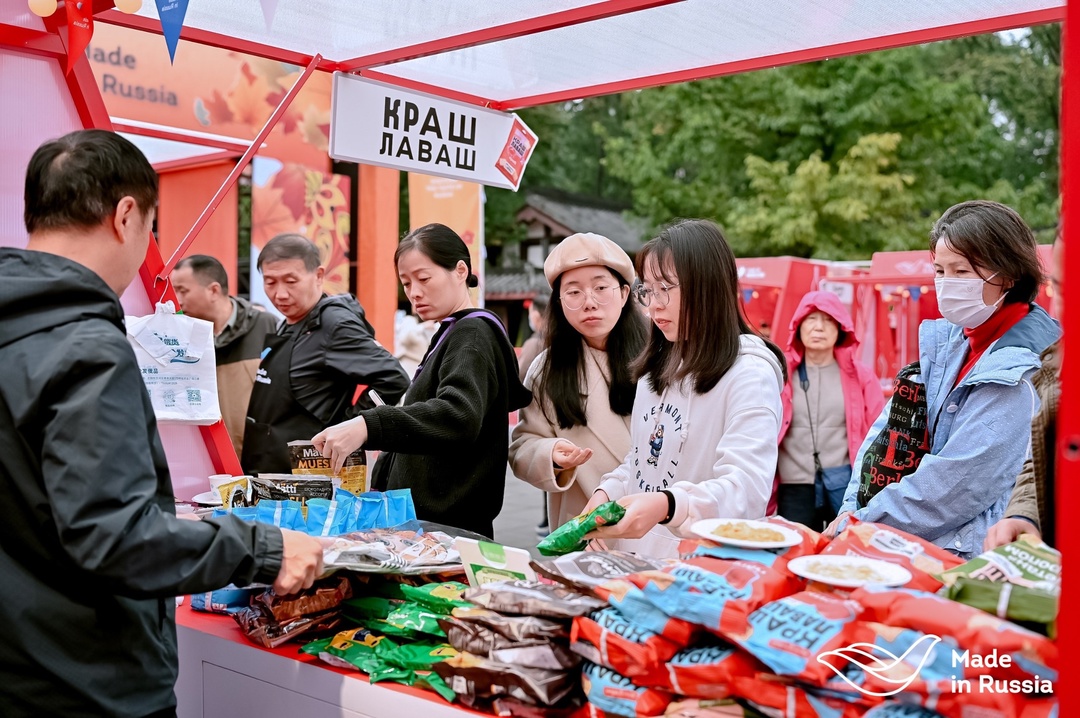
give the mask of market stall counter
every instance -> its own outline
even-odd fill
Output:
[[[331,666],[310,655],[298,652],[301,644],[290,642],[276,648],[264,648],[249,641],[229,616],[193,611],[186,602],[177,611],[176,620],[179,651],[179,677],[176,687],[178,718],[234,718],[238,716],[303,716],[307,718],[401,718],[409,715],[430,718],[459,718],[470,715],[481,715],[462,706],[449,704],[430,691],[393,684],[371,685],[364,674]]]

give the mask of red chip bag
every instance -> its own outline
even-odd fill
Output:
[[[953,661],[965,676],[989,673],[1003,678],[1055,680],[1057,674],[1058,650],[1056,645],[1046,637],[977,609],[934,594],[906,589],[891,589],[869,586],[854,591],[849,597],[864,607],[864,618],[897,627],[911,629],[955,641],[957,658]]]
[[[645,599],[669,616],[700,626],[724,636],[733,633],[741,633],[745,630],[747,618],[758,607],[792,592],[797,583],[787,576],[759,563],[740,560],[724,560],[708,558],[693,558],[659,571],[649,571],[631,575],[628,579],[640,588]]]
[[[664,691],[636,686],[626,677],[610,669],[586,661],[582,671],[582,686],[590,705],[590,715],[599,718],[606,716],[622,716],[626,718],[649,718],[662,715],[674,696]]]
[[[750,677],[766,669],[760,663],[733,646],[723,644],[692,647],[678,652],[665,664],[656,665],[648,673],[633,677],[633,682],[638,685],[664,689],[683,696],[712,699],[726,699],[732,694],[732,683],[736,677]]]
[[[835,697],[814,695],[791,680],[768,674],[758,674],[749,678],[736,678],[734,684],[736,694],[761,713],[779,718],[861,718],[867,711],[866,705],[851,703]]]
[[[856,630],[857,619],[863,609],[858,603],[831,594],[804,591],[761,606],[750,615],[744,632],[727,636],[779,675],[792,677],[817,685],[823,685],[836,674],[829,666],[816,659],[823,653],[843,648],[857,641],[873,642],[874,637],[864,630]]]
[[[670,617],[647,600],[641,590],[627,579],[614,579],[595,588],[594,592],[613,606],[632,624],[649,630],[667,639],[681,648],[689,645],[701,630],[687,621]]]
[[[665,718],[750,718],[755,714],[732,700],[698,699],[685,699],[673,703],[666,709]]]
[[[964,562],[953,554],[922,539],[894,528],[879,524],[861,522],[852,517],[848,526],[841,534],[823,548],[820,553],[824,555],[851,555],[877,559],[902,566],[912,574],[913,578],[905,587],[934,592],[944,585],[935,576],[945,570],[959,565]]]
[[[822,535],[801,524],[776,516],[760,520],[796,531],[802,538],[801,544],[781,549],[748,549],[702,539],[688,539],[681,542],[679,548],[679,555],[684,559],[703,557],[733,560],[745,560],[763,564],[794,578],[798,578],[787,570],[787,565],[792,559],[805,555],[817,554],[826,542]]]
[[[679,646],[651,631],[631,623],[614,608],[606,608],[588,615],[574,619],[571,634],[571,650],[592,662],[611,669],[627,677],[637,676],[648,672],[663,664],[678,652]]]

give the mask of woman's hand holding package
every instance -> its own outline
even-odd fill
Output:
[[[552,461],[554,466],[560,470],[575,468],[587,462],[593,456],[593,450],[588,448],[582,448],[567,440],[559,440],[552,449]]]
[[[592,495],[584,508],[580,513],[585,514],[591,513],[595,509],[601,505],[610,501],[610,499],[605,491],[598,489]]]
[[[321,432],[312,439],[313,446],[325,457],[331,460],[333,472],[337,474],[342,468],[348,456],[362,446],[368,438],[368,431],[364,417],[357,417],[350,420],[330,427]]]
[[[1010,517],[999,521],[991,527],[984,542],[984,551],[989,551],[1016,541],[1023,534],[1032,534],[1041,539],[1041,532],[1029,521],[1023,519]]]
[[[823,533],[824,536],[830,539],[835,537],[843,528],[852,514],[851,512],[842,512],[828,526]]]
[[[587,535],[588,539],[640,538],[646,535],[667,516],[668,506],[668,499],[665,494],[658,492],[631,494],[616,502],[626,510],[625,516],[615,524],[603,527]],[[595,500],[597,495],[604,493],[598,490],[592,499]]]

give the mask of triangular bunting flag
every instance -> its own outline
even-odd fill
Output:
[[[188,0],[155,0],[164,35],[170,55],[170,62],[174,62],[176,49],[188,7]]]
[[[270,31],[276,12],[279,0],[260,0],[261,5],[267,31]]]
[[[74,64],[84,53],[91,40],[93,32],[93,17],[92,0],[69,0],[65,4],[68,35],[68,55],[66,73],[70,73]]]

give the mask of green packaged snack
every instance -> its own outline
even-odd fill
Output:
[[[415,586],[401,585],[400,589],[404,597],[421,605],[441,615],[449,616],[454,608],[464,608],[471,607],[471,603],[463,599],[462,594],[470,587],[461,583],[451,581],[447,582]]]
[[[408,602],[403,604],[386,616],[385,623],[395,628],[434,636],[445,637],[445,633],[438,624],[439,615],[417,603]]]
[[[346,616],[353,619],[384,619],[397,608],[404,605],[405,601],[380,597],[363,597],[344,601],[341,605]]]
[[[987,551],[966,563],[944,572],[938,576],[945,585],[943,593],[953,600],[984,610],[1001,618],[1020,623],[1026,627],[1054,636],[1056,619],[1059,608],[1061,562],[1059,553],[1032,534],[1023,534],[1015,542]]]
[[[453,647],[445,643],[424,643],[397,645],[389,641],[384,641],[375,647],[375,655],[387,664],[411,670],[428,670],[436,663],[449,659],[458,653]]]
[[[599,506],[588,514],[579,515],[556,529],[538,544],[537,548],[540,553],[546,556],[558,556],[586,549],[587,542],[584,538],[587,534],[602,526],[614,524],[621,520],[625,513],[625,509],[615,502],[609,502]]]

